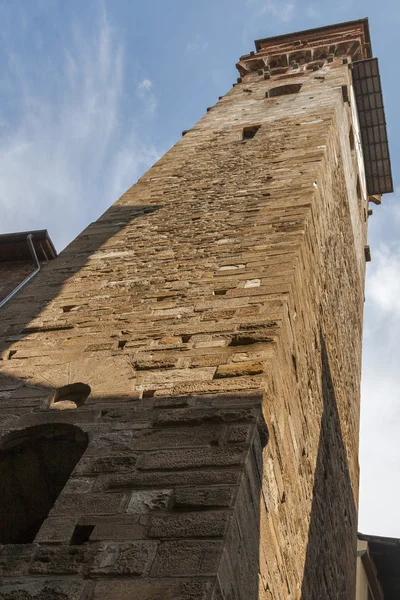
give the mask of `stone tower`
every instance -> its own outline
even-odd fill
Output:
[[[380,194],[391,190],[391,175],[377,61],[372,57],[367,20],[359,21],[257,41],[256,51],[240,58],[238,82],[158,163],[19,292],[1,311],[0,483],[1,600],[117,600],[345,600],[354,598],[358,479],[358,436],[362,321],[369,199],[380,203]]]

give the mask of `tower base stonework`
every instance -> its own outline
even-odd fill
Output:
[[[99,422],[97,409],[89,408],[76,417],[75,422],[90,437],[90,445],[32,544],[8,544],[1,547],[3,575],[1,598],[49,598],[56,599],[88,597],[101,598],[206,598],[215,591],[232,587],[256,593],[258,585],[258,563],[256,549],[259,537],[258,514],[262,472],[262,446],[266,444],[268,435],[261,411],[261,398],[254,396],[216,396],[145,399],[135,402],[133,411],[130,403],[104,402],[102,412],[110,414],[106,421]],[[54,410],[46,420],[48,425],[68,421],[69,412],[58,414]],[[34,420],[29,414],[30,429]]]
[[[0,327],[3,378],[0,387],[0,481],[5,491],[1,500],[0,599],[115,600],[309,600],[353,598],[355,591],[360,371],[368,196],[350,63],[371,59],[368,25],[364,20],[256,42],[257,52],[241,57],[239,82],[192,129],[97,221],[91,225],[3,309]],[[44,480],[35,490],[27,489],[22,476],[7,490],[12,473],[22,473],[31,463]],[[74,464],[62,458],[62,451],[76,443]]]

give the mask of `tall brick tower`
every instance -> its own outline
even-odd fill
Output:
[[[50,263],[1,310],[0,483],[1,600],[117,600],[349,600],[354,598],[358,479],[358,436],[362,318],[369,200],[380,202],[380,194],[391,190],[391,175],[377,61],[372,57],[367,20],[363,20],[257,41],[256,51],[240,58],[238,83],[118,201]]]

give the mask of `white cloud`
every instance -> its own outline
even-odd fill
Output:
[[[152,83],[149,79],[144,79],[139,83],[137,88],[140,93],[142,93],[142,94],[151,89],[153,84]]]
[[[143,101],[146,111],[150,113],[154,113],[156,109],[157,105],[157,100],[152,90],[153,88],[153,84],[151,80],[146,78],[139,82],[136,89],[136,93],[139,98]]]
[[[373,253],[373,266],[367,280],[367,295],[370,301],[374,303],[379,312],[379,317],[382,318],[387,315],[392,319],[395,317],[400,317],[400,246],[396,244],[387,245],[382,243]]]
[[[374,214],[370,222],[370,241],[373,261],[367,265],[367,276],[364,331],[360,443],[360,508],[359,529],[367,533],[400,537],[400,517],[396,500],[400,493],[400,481],[397,476],[400,466],[400,446],[398,442],[400,426],[400,352],[399,348],[400,330],[400,252],[399,233],[400,215],[396,203],[398,192],[393,196],[384,196],[382,206],[374,207]]]
[[[0,141],[0,187],[1,233],[47,227],[59,250],[119,197],[158,156],[156,149],[142,141],[137,132],[141,114],[134,114],[134,119],[123,119],[126,82],[123,44],[103,11],[90,31],[84,30],[81,25],[74,24],[67,48],[62,49],[59,59],[46,59],[33,70],[22,50],[2,48],[8,53],[9,73],[2,75],[1,89],[10,102],[15,102],[15,122],[9,128],[7,115],[0,112],[0,126],[2,130]],[[150,80],[144,78],[137,87],[147,105],[141,111],[155,110],[155,98]]]

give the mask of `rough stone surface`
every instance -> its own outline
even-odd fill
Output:
[[[195,487],[193,488],[185,488],[176,490],[174,500],[174,507],[181,508],[186,508],[213,507],[229,507],[235,492],[235,488],[229,487],[200,488]]]
[[[112,598],[115,600],[161,600],[202,600],[206,600],[208,593],[211,588],[211,582],[202,580],[201,581],[185,580],[172,580],[169,578],[160,580],[148,579],[140,580],[136,579],[120,581],[103,581],[96,584],[94,592],[93,600],[102,600]]]
[[[158,490],[156,491],[136,491],[132,493],[126,512],[139,514],[148,513],[155,510],[165,510],[172,504],[172,490]]]
[[[27,428],[41,427],[38,446],[27,465],[32,467],[55,423],[74,427],[88,435],[88,446],[34,539],[34,522],[20,528],[25,544],[1,551],[1,600],[104,600],[209,600],[288,600],[354,598],[358,480],[359,391],[368,203],[361,155],[350,146],[350,134],[359,139],[355,102],[343,102],[342,85],[352,94],[351,71],[341,57],[358,60],[368,56],[363,22],[321,32],[261,43],[258,52],[242,57],[238,65],[241,79],[188,133],[109,209],[49,264],[2,310],[0,325],[0,485],[7,485],[12,460],[16,460]],[[91,386],[91,394],[79,408],[60,411],[46,408],[57,389],[78,382]],[[57,470],[50,466],[45,475],[54,481]],[[281,88],[297,82],[296,91]]]
[[[146,570],[146,567],[150,564],[155,552],[156,547],[155,543],[149,542],[138,541],[136,542],[122,544],[110,543],[102,544],[99,549],[94,558],[90,571],[94,575],[143,575]]]
[[[204,512],[171,515],[155,516],[151,517],[148,533],[149,537],[158,539],[169,538],[179,538],[194,537],[198,538],[209,537],[223,537],[227,526],[229,516],[225,511],[217,512],[208,511]]]
[[[31,581],[28,583],[21,583],[19,580],[11,584],[2,586],[0,590],[0,600],[81,600],[85,586],[83,582],[73,581],[65,579],[64,581],[57,580]]]
[[[180,540],[161,543],[158,548],[151,571],[151,575],[155,577],[176,576],[214,575],[218,569],[220,556],[223,546],[221,541],[203,541],[197,540],[193,541]]]

